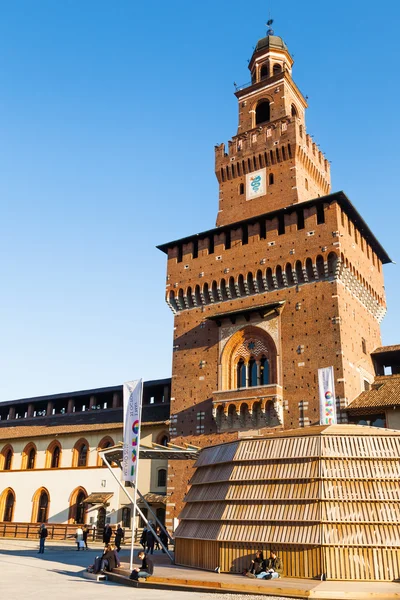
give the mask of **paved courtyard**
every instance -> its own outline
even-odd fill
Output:
[[[45,555],[38,555],[38,543],[28,540],[7,540],[0,538],[1,590],[2,597],[12,600],[37,599],[69,600],[73,599],[98,600],[115,597],[122,600],[126,598],[139,597],[144,600],[160,600],[160,590],[143,589],[138,590],[110,583],[99,583],[82,578],[82,568],[94,562],[94,558],[100,551],[100,546],[85,552],[77,552],[75,548],[71,543],[63,544],[59,542],[47,542]],[[201,600],[239,600],[250,596],[218,594],[196,593],[188,591],[179,592],[162,590],[163,600]],[[252,599],[273,600],[272,597],[263,597],[252,596]],[[129,550],[123,550],[122,555],[129,555]]]

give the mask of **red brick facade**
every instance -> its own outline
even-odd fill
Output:
[[[363,389],[364,380],[372,381],[374,372],[370,354],[381,342],[379,324],[385,313],[382,265],[390,259],[343,192],[330,195],[330,167],[305,131],[305,100],[291,78],[292,59],[279,37],[260,41],[250,62],[253,83],[236,93],[239,103],[239,127],[226,155],[223,145],[216,147],[216,173],[220,186],[219,209],[216,229],[160,246],[168,255],[166,300],[175,314],[171,403],[171,439],[177,443],[193,443],[200,446],[215,444],[242,436],[257,435],[271,428],[295,428],[319,423],[317,370],[326,366],[334,366],[338,422],[346,422],[345,406]],[[172,462],[169,469],[167,526],[171,526],[173,517],[179,515],[192,465]],[[246,187],[251,173],[265,169],[266,193],[247,200]],[[268,117],[268,121],[256,123],[258,105],[267,98],[269,104],[260,118]]]

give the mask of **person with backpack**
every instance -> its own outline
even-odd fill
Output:
[[[48,536],[48,531],[45,525],[46,524],[41,524],[39,530],[38,534],[39,536],[39,552],[37,553],[44,553],[45,541]]]

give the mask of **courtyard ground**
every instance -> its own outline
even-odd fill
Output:
[[[1,597],[13,600],[28,600],[32,599],[51,600],[100,600],[116,596],[120,600],[137,597],[143,600],[159,600],[161,593],[163,600],[240,600],[249,596],[219,594],[195,593],[190,590],[180,592],[165,590],[129,588],[108,582],[100,583],[84,579],[82,575],[83,569],[94,561],[95,556],[101,552],[101,546],[97,545],[86,551],[77,552],[74,545],[70,543],[52,542],[47,542],[45,554],[38,555],[38,543],[30,540],[12,540],[0,538]],[[130,552],[124,548],[120,554],[128,556]],[[262,596],[262,600],[276,600],[271,597]],[[257,600],[258,596],[252,596],[253,600]],[[280,597],[279,600],[290,600]]]

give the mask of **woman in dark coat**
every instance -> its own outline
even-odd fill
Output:
[[[103,543],[107,546],[110,542],[112,534],[112,529],[110,525],[108,524],[106,524],[104,529],[103,536]]]
[[[124,532],[119,523],[115,534],[115,544],[117,552],[120,552],[121,548],[121,542],[124,537]]]
[[[111,546],[112,545],[107,545],[103,554],[101,558],[101,562],[100,571],[103,572],[106,570],[110,572],[111,571],[117,566],[115,553]]]

